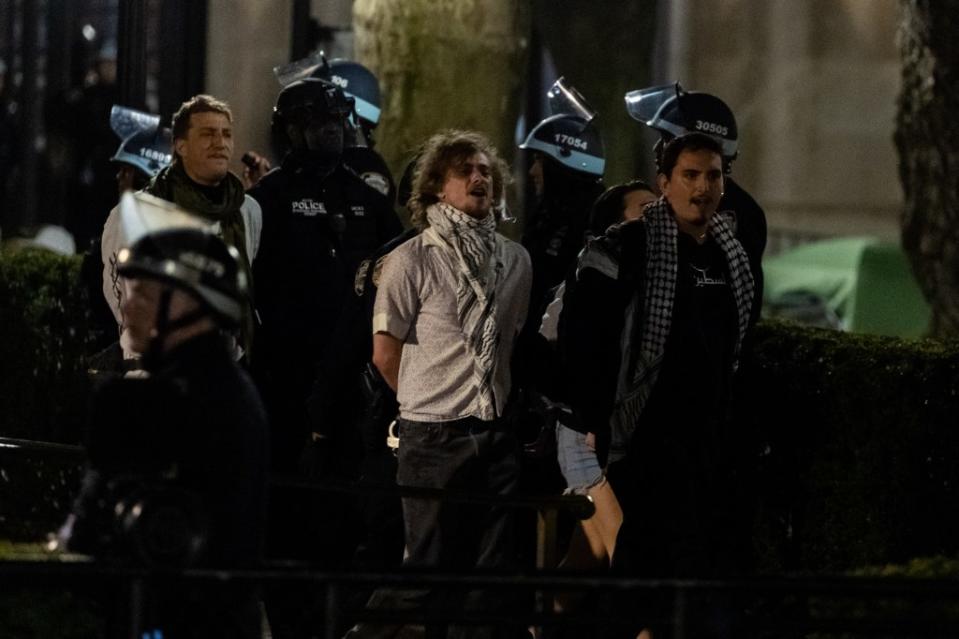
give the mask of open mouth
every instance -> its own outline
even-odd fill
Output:
[[[711,204],[711,198],[704,196],[694,197],[690,199],[691,203],[698,207],[703,208]]]
[[[486,188],[481,186],[472,188],[469,192],[470,195],[475,197],[484,198],[488,196],[488,192]]]

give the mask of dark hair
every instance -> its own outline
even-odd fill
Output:
[[[667,143],[663,149],[659,172],[669,178],[677,162],[680,155],[683,151],[697,151],[704,150],[716,153],[722,160],[722,149],[718,141],[704,133],[690,133],[673,139]]]
[[[629,192],[644,190],[654,194],[657,193],[650,184],[640,179],[636,179],[626,183],[614,185],[602,193],[593,203],[590,214],[588,232],[594,236],[602,235],[612,225],[622,221],[625,207],[625,197]]]
[[[439,201],[439,194],[443,189],[449,170],[461,164],[478,152],[484,153],[490,161],[493,186],[493,202],[499,202],[504,196],[504,191],[509,172],[507,165],[500,157],[496,149],[486,137],[479,132],[449,129],[433,135],[422,145],[413,173],[411,194],[407,204],[412,223],[421,229],[429,225],[426,220],[426,208]]]
[[[232,113],[228,104],[209,95],[199,94],[185,101],[174,114],[172,120],[172,135],[174,140],[186,138],[190,125],[190,116],[196,113],[211,112],[224,114],[231,123],[232,121]]]

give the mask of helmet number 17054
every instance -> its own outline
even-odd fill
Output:
[[[556,143],[579,149],[584,151],[587,150],[587,142],[579,138],[565,134],[554,134],[555,140]]]

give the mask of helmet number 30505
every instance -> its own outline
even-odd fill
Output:
[[[579,138],[565,134],[554,134],[555,142],[570,147],[577,148],[584,151],[587,150],[587,142]]]
[[[713,133],[718,135],[725,136],[728,134],[728,127],[714,123],[700,120],[696,120],[696,124],[695,126],[696,130],[708,133]]]

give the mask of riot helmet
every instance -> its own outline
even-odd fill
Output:
[[[288,140],[294,151],[305,151],[326,163],[338,160],[342,153],[348,116],[353,112],[353,100],[344,95],[343,91],[331,83],[315,78],[307,78],[293,82],[280,91],[273,114],[273,132]]]
[[[321,67],[312,75],[327,81],[340,88],[346,96],[354,100],[355,113],[367,129],[374,129],[378,124],[381,112],[381,100],[379,84],[374,74],[367,68],[360,63],[343,59],[334,59]]]
[[[229,247],[209,229],[190,227],[171,227],[146,233],[129,247],[121,250],[117,258],[117,271],[122,277],[156,279],[192,294],[223,328],[236,328],[241,322],[249,291],[245,273],[240,267],[239,255],[235,248]]]
[[[579,116],[567,114],[557,114],[544,119],[532,129],[523,143],[518,146],[522,149],[538,151],[566,168],[595,177],[602,177],[605,166],[605,159],[602,139],[596,126]]]
[[[738,152],[738,129],[734,114],[725,102],[711,94],[699,92],[686,92],[678,82],[673,85],[655,87],[627,92],[625,98],[627,110],[631,117],[659,131],[666,141],[690,133],[703,133],[715,139],[721,145],[723,158],[727,164],[735,158]]]
[[[111,157],[111,161],[129,164],[141,172],[148,178],[152,178],[162,169],[172,162],[172,135],[170,129],[159,126],[161,117],[115,105],[111,109],[110,123],[113,130],[122,141],[115,154]]]

